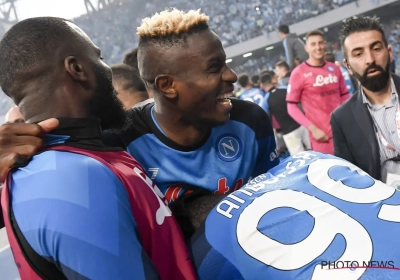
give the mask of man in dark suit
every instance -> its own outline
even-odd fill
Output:
[[[344,63],[351,74],[357,79],[361,86],[350,99],[335,111],[331,117],[331,122],[334,144],[334,154],[353,163],[375,178],[390,184],[398,179],[400,172],[400,164],[397,159],[400,151],[400,110],[398,93],[400,89],[400,77],[392,74],[389,67],[392,57],[392,51],[386,40],[384,32],[377,18],[365,17],[347,20],[341,27],[341,42],[345,57]]]

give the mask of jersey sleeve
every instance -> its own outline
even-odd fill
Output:
[[[287,89],[286,101],[290,103],[298,103],[302,100],[301,99],[303,88],[303,79],[300,71],[298,66],[292,73],[290,76],[289,83]]]
[[[12,183],[12,205],[15,218],[22,233],[30,245],[39,255],[56,264],[68,279],[156,279],[157,274],[149,258],[144,252],[136,232],[136,225],[125,189],[120,180],[106,167],[93,159],[80,155],[63,152],[49,151],[34,157],[28,166],[20,169],[13,174]]]
[[[276,151],[276,145],[274,133],[272,126],[271,121],[268,115],[259,107],[255,105],[254,114],[254,120],[258,125],[258,126],[255,132],[256,134],[256,139],[258,147],[258,153],[256,162],[255,166],[251,175],[253,178],[259,175],[263,174],[267,172],[272,168],[279,164],[279,160]]]

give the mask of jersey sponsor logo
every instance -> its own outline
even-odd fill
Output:
[[[233,161],[240,157],[242,153],[242,145],[241,141],[237,136],[230,134],[225,134],[220,137],[217,141],[216,148],[218,156],[223,160],[229,162]]]
[[[158,201],[160,205],[159,209],[156,212],[155,218],[158,225],[162,225],[164,222],[165,218],[172,216],[172,213],[168,207],[167,208],[168,203],[164,202],[165,197],[159,189],[143,171],[136,167],[134,167],[134,171],[142,181],[144,181],[148,187],[152,190]]]
[[[153,181],[156,177],[158,173],[159,169],[160,168],[150,168],[149,167],[148,172],[152,174],[151,178]]]
[[[165,194],[165,198],[168,203],[171,203],[175,201],[179,198],[180,195],[182,190],[185,190],[184,186],[186,185],[183,183],[178,183],[171,186],[167,189]],[[190,189],[189,189],[185,191],[184,194],[188,194],[192,192],[194,192]]]
[[[333,72],[334,72],[334,68],[331,66],[329,66],[327,67],[328,71]]]
[[[169,203],[173,202],[177,200],[182,189],[183,183],[179,183],[171,186],[167,189],[165,193],[165,197],[168,203]]]
[[[287,90],[287,94],[290,94],[291,89],[291,85],[289,84],[288,83]]]
[[[242,178],[238,179],[235,183],[231,189],[228,185],[227,187],[227,178],[222,178],[218,180],[218,189],[213,193],[220,194],[227,194],[227,193],[235,191],[239,189],[243,186],[243,182],[244,182]]]
[[[328,76],[318,75],[314,84],[312,85],[315,87],[317,87],[331,84],[338,83],[338,79],[336,75],[329,74]]]
[[[303,74],[304,78],[307,78],[312,76],[314,74],[311,72],[307,73],[305,73]]]
[[[339,95],[339,91],[336,89],[332,90],[329,90],[321,91],[320,94],[322,97],[326,96],[335,95]]]

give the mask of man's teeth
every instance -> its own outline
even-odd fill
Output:
[[[232,95],[230,94],[226,94],[219,96],[218,99],[227,99]]]

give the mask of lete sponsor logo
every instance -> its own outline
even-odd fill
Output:
[[[315,87],[317,87],[331,84],[338,83],[338,79],[337,76],[330,74],[328,76],[318,75],[314,84],[312,85]]]

